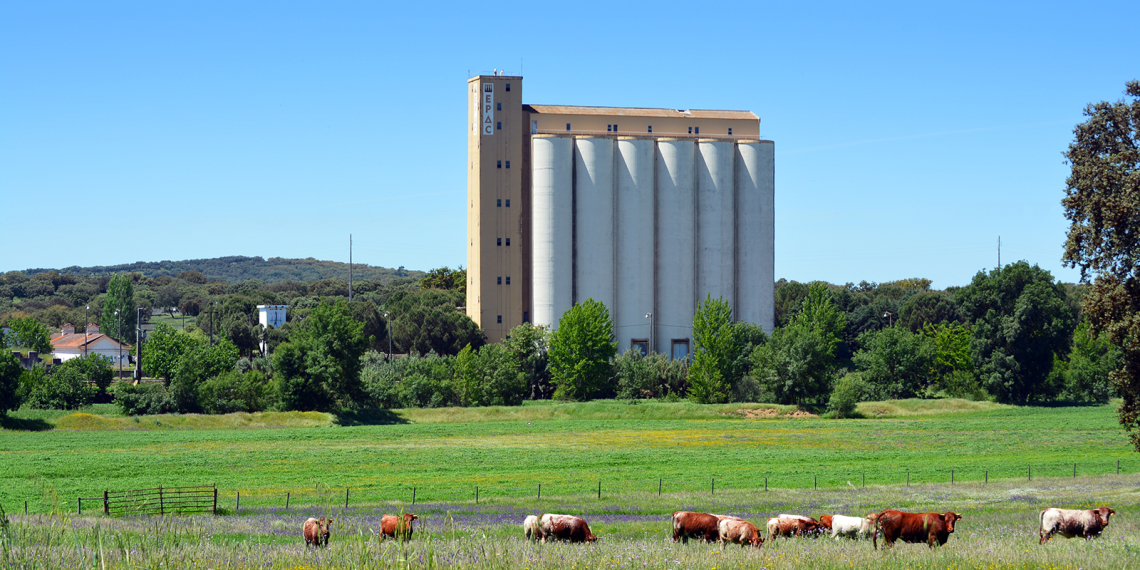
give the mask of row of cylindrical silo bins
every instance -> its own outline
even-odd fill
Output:
[[[612,313],[614,306],[614,224],[614,139],[606,137],[579,137],[575,139],[574,168],[574,247],[575,251],[574,300],[580,302],[591,298],[606,305]]]
[[[569,137],[547,136],[533,136],[532,141],[532,267],[533,323],[555,328],[563,313],[572,306],[573,256],[573,229],[570,214],[572,210],[573,142]]]
[[[653,311],[655,263],[654,232],[654,210],[655,152],[653,140],[633,137],[618,137],[617,142],[617,154],[615,158],[616,198],[616,248],[616,305],[613,309],[615,335],[621,353],[629,348],[633,339],[651,340],[650,326],[653,321],[645,316]]]
[[[774,205],[773,145],[768,141],[732,141],[728,140],[546,135],[533,136],[533,267],[534,323],[554,327],[571,304],[590,298],[606,303],[613,319],[620,352],[630,348],[632,339],[652,340],[652,350],[670,354],[672,339],[690,339],[695,306],[708,295],[725,299],[733,306],[735,319],[755,323],[770,331],[774,323],[773,275]],[[645,313],[653,313],[653,331]]]

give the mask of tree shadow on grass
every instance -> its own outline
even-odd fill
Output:
[[[0,428],[16,431],[35,431],[35,432],[52,430],[54,426],[43,419],[27,419],[15,418],[7,416],[0,416]]]
[[[362,409],[364,410],[345,411],[334,413],[334,424],[341,426],[393,425],[396,424],[406,424],[411,423],[406,419],[401,417],[388,409]]]

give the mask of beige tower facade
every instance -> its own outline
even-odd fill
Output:
[[[484,331],[491,343],[505,338],[510,329],[528,320],[529,276],[528,212],[529,164],[529,129],[523,113],[521,76],[475,76],[469,80],[468,202],[467,313]]]
[[[774,324],[774,143],[760,138],[758,117],[749,111],[625,108],[522,104],[522,77],[493,75],[469,78],[468,273],[467,312],[493,342],[503,339],[514,326],[527,322],[555,329],[564,310],[590,297],[608,306],[620,350],[657,351],[682,359],[689,355],[692,318],[698,303],[708,295],[730,302],[736,320],[756,323],[771,332]]]

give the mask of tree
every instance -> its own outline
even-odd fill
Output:
[[[1065,154],[1071,170],[1062,204],[1070,224],[1063,259],[1066,265],[1080,268],[1082,283],[1093,277],[1093,286],[1081,305],[1090,325],[1090,333],[1095,336],[1104,335],[1121,350],[1121,364],[1111,375],[1123,400],[1119,409],[1120,421],[1130,435],[1134,447],[1140,452],[1140,345],[1140,265],[1136,261],[1140,256],[1140,150],[1140,81],[1129,81],[1125,91],[1132,101],[1102,102],[1086,106],[1084,113],[1089,119],[1074,128],[1074,140]]]
[[[754,349],[752,374],[780,403],[797,404],[820,400],[831,392],[831,381],[835,367],[835,353],[846,325],[845,315],[836,309],[826,286],[821,283],[812,283],[798,313],[787,326],[777,329],[768,342]]]
[[[524,323],[512,329],[502,342],[513,354],[526,378],[527,388],[527,398],[534,400],[550,398],[553,392],[551,381],[550,365],[548,353],[548,334],[544,327]]]
[[[362,334],[363,324],[353,319],[347,301],[339,300],[334,303],[323,303],[313,308],[301,327],[293,332],[289,342],[278,347],[273,357],[275,378],[283,407],[290,410],[321,411],[350,408],[363,401],[363,391],[360,379],[362,365],[361,358],[371,341]]]
[[[199,398],[202,385],[208,381],[233,369],[240,355],[238,348],[223,337],[212,346],[206,342],[198,343],[189,351],[178,359],[169,388],[169,394],[175,408],[182,413],[193,413],[203,411]]]
[[[173,377],[179,362],[184,355],[208,343],[208,339],[200,332],[190,333],[175,330],[168,326],[160,323],[150,335],[142,354],[142,367],[151,376],[164,379],[168,385]]]
[[[869,331],[860,336],[859,342],[863,349],[855,353],[853,361],[862,371],[862,379],[875,386],[879,396],[885,398],[912,398],[922,394],[930,380],[929,375],[932,358],[931,343],[925,342],[923,335],[915,334],[899,325],[876,331]]]
[[[693,319],[693,340],[694,344],[693,361],[689,373],[689,397],[698,403],[721,403],[727,401],[730,392],[738,381],[734,368],[737,356],[742,348],[732,321],[732,310],[728,302],[720,298],[714,300],[708,294],[705,300],[699,303]]]
[[[477,352],[472,350],[470,346],[464,348],[456,358],[455,369],[456,382],[465,405],[479,406],[498,405],[516,405],[521,404],[526,395],[526,378],[514,353],[507,347],[501,344],[484,345]]]
[[[6,416],[8,411],[14,411],[20,408],[22,401],[20,386],[20,376],[24,370],[16,356],[10,351],[0,351],[0,417]]]
[[[51,342],[51,333],[45,326],[31,317],[17,317],[9,320],[7,324],[11,331],[7,337],[7,346],[12,347],[18,347],[38,352],[41,356],[53,353],[53,346]]]
[[[397,352],[426,354],[433,351],[441,355],[455,355],[465,346],[470,344],[474,350],[485,344],[485,336],[475,323],[464,313],[457,308],[465,302],[464,294],[450,290],[428,289],[396,292],[384,306],[384,310],[390,312],[392,338]]]
[[[41,366],[36,366],[21,375],[21,386],[24,402],[30,407],[38,409],[75,409],[89,405],[93,402],[99,390],[89,382],[81,365],[72,362],[79,359],[72,359],[53,369],[52,375],[47,374]]]
[[[950,295],[943,292],[924,291],[908,298],[899,309],[897,320],[898,324],[905,327],[912,332],[920,332],[926,323],[937,324],[945,322],[955,322],[964,323],[965,319],[961,314],[960,308]]]
[[[972,321],[971,353],[983,387],[1000,401],[1008,403],[1026,403],[1051,397],[1055,394],[1046,380],[1052,367],[1055,354],[1064,354],[1071,334],[1076,325],[1076,315],[1067,303],[1065,290],[1048,271],[1021,261],[987,273],[980,272],[957,294],[964,312]]]
[[[558,329],[551,335],[549,353],[552,381],[556,388],[554,398],[574,400],[587,400],[605,391],[612,374],[611,361],[617,351],[612,332],[612,321],[605,304],[590,298],[566,311],[559,321]]]
[[[1071,352],[1068,356],[1068,362],[1064,363],[1062,400],[1107,403],[1111,397],[1116,396],[1116,391],[1110,379],[1111,373],[1119,368],[1120,351],[1105,338],[1097,338],[1091,335],[1088,321],[1080,323],[1074,332]]]
[[[455,270],[446,267],[430,270],[426,276],[419,281],[419,285],[421,289],[429,289],[433,288],[440,289],[454,290],[465,293],[466,289],[467,271],[461,267]]]
[[[103,311],[99,324],[101,332],[121,342],[131,344],[135,343],[135,332],[137,320],[136,307],[134,303],[134,291],[132,282],[128,276],[120,274],[113,276],[108,285],[106,295],[103,302]],[[121,314],[115,315],[117,309]]]
[[[922,329],[922,334],[931,345],[931,375],[935,387],[952,397],[973,397],[983,395],[976,381],[970,347],[973,334],[969,328],[957,322],[943,322],[937,325],[927,322]]]

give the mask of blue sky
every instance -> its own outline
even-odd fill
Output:
[[[0,2],[0,239],[0,271],[224,256],[305,257],[347,261],[350,232],[357,263],[418,269],[465,264],[466,77],[497,68],[524,76],[524,99],[529,103],[753,110],[761,119],[761,134],[776,141],[776,277],[839,283],[928,277],[937,288],[966,284],[978,270],[996,266],[999,234],[1004,262],[1025,259],[1070,282],[1079,275],[1059,263],[1067,225],[1060,204],[1067,172],[1062,155],[1086,103],[1121,99],[1126,80],[1140,78],[1136,1],[1069,3],[571,3],[183,2]]]

